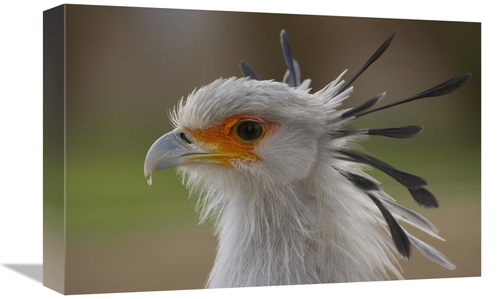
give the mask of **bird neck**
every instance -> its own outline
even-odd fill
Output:
[[[205,200],[211,210],[218,209],[216,220],[216,231],[219,241],[216,260],[208,280],[208,287],[229,287],[275,285],[376,280],[382,279],[385,274],[382,264],[392,265],[389,260],[377,264],[377,255],[387,255],[383,248],[388,248],[380,238],[380,231],[375,231],[379,220],[370,216],[370,207],[366,207],[363,200],[358,200],[358,194],[353,193],[344,178],[327,163],[321,163],[309,176],[300,181],[286,184],[275,183],[271,185],[260,182],[254,185],[236,177],[225,185],[210,184],[218,188],[205,192],[210,195]],[[225,190],[223,195],[214,190]],[[359,269],[373,269],[370,271],[359,271]],[[225,194],[232,194],[229,198]]]
[[[274,185],[273,190],[263,189],[244,190],[240,188],[238,192],[232,192],[232,198],[227,198],[222,212],[216,223],[216,231],[219,238],[219,243],[217,257],[209,281],[209,287],[221,287],[271,285],[307,283],[302,278],[304,274],[311,276],[309,283],[314,283],[314,263],[304,260],[312,257],[315,224],[311,220],[318,216],[317,209],[312,199],[299,188],[300,184],[288,185]]]

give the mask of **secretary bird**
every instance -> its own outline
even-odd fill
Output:
[[[348,125],[359,117],[418,99],[443,95],[455,90],[470,78],[471,74],[462,75],[405,99],[372,109],[385,96],[384,92],[353,108],[341,109],[341,105],[353,92],[352,82],[382,55],[395,38],[397,31],[391,35],[356,74],[346,82],[342,78],[346,71],[321,90],[310,94],[310,79],[300,82],[300,70],[297,61],[293,59],[287,34],[281,31],[281,45],[287,68],[283,82],[262,80],[252,68],[243,61],[240,66],[245,78],[219,79],[194,91],[171,111],[170,117],[175,129],[159,138],[150,148],[145,159],[144,172],[148,183],[152,184],[152,172],[176,166],[189,190],[198,194],[201,222],[213,217],[218,244],[216,258],[206,286],[212,288],[387,280],[391,274],[401,279],[398,257],[409,260],[412,246],[431,260],[448,269],[456,268],[447,258],[434,248],[408,233],[399,223],[404,222],[442,240],[435,226],[421,215],[398,204],[382,190],[380,183],[364,172],[366,168],[378,169],[402,184],[421,207],[438,208],[438,200],[424,187],[428,184],[423,178],[398,170],[384,162],[357,149],[357,141],[371,135],[399,138],[413,137],[421,132],[422,126],[375,129],[352,129]]]

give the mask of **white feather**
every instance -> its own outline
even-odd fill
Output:
[[[171,112],[172,122],[178,126],[194,130],[216,125],[232,115],[247,113],[280,123],[280,128],[263,139],[254,152],[261,160],[256,162],[233,161],[233,167],[206,165],[188,165],[179,168],[185,182],[193,193],[199,194],[198,206],[201,214],[201,221],[214,217],[216,233],[219,240],[216,259],[207,283],[208,287],[230,287],[385,280],[391,273],[402,279],[395,249],[384,219],[371,199],[342,175],[342,172],[360,172],[358,164],[332,158],[331,152],[349,147],[357,139],[353,136],[332,140],[329,131],[344,125],[344,120],[331,124],[332,115],[338,121],[337,108],[352,92],[352,87],[337,95],[343,83],[338,84],[344,72],[333,82],[320,91],[310,95],[308,80],[296,89],[279,82],[231,78],[218,80],[192,93]],[[386,206],[400,219],[436,237],[437,229],[428,221],[419,215],[393,203],[385,193],[380,193]],[[428,257],[441,262],[445,260],[436,250],[411,236],[412,243]]]

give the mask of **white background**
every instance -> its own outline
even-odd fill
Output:
[[[241,4],[229,0],[213,1],[122,1],[81,1],[72,4],[87,4],[102,5],[245,11],[258,11],[287,13],[439,20],[482,22],[482,66],[483,70],[482,125],[482,251],[482,278],[445,279],[414,281],[261,288],[251,288],[235,290],[209,290],[81,295],[92,298],[189,298],[193,297],[226,298],[243,295],[254,296],[305,297],[309,296],[385,298],[390,297],[416,298],[425,296],[429,298],[490,298],[498,295],[498,271],[499,263],[497,241],[500,226],[498,220],[499,200],[495,183],[499,148],[495,142],[499,135],[496,122],[500,98],[497,92],[500,49],[499,45],[498,10],[492,1],[435,1],[423,0],[407,2],[382,0],[374,1],[301,1],[297,3],[289,1],[246,1]],[[0,179],[0,298],[58,298],[63,296],[46,288],[39,282],[4,266],[14,264],[42,264],[42,258],[42,100],[42,25],[43,11],[64,3],[55,1],[4,1],[0,11],[1,32],[0,79],[0,120],[1,124]]]

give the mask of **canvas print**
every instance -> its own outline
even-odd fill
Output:
[[[387,280],[481,276],[480,185],[481,23],[346,17],[73,5],[64,5],[44,12],[44,285],[66,294],[356,282]]]

